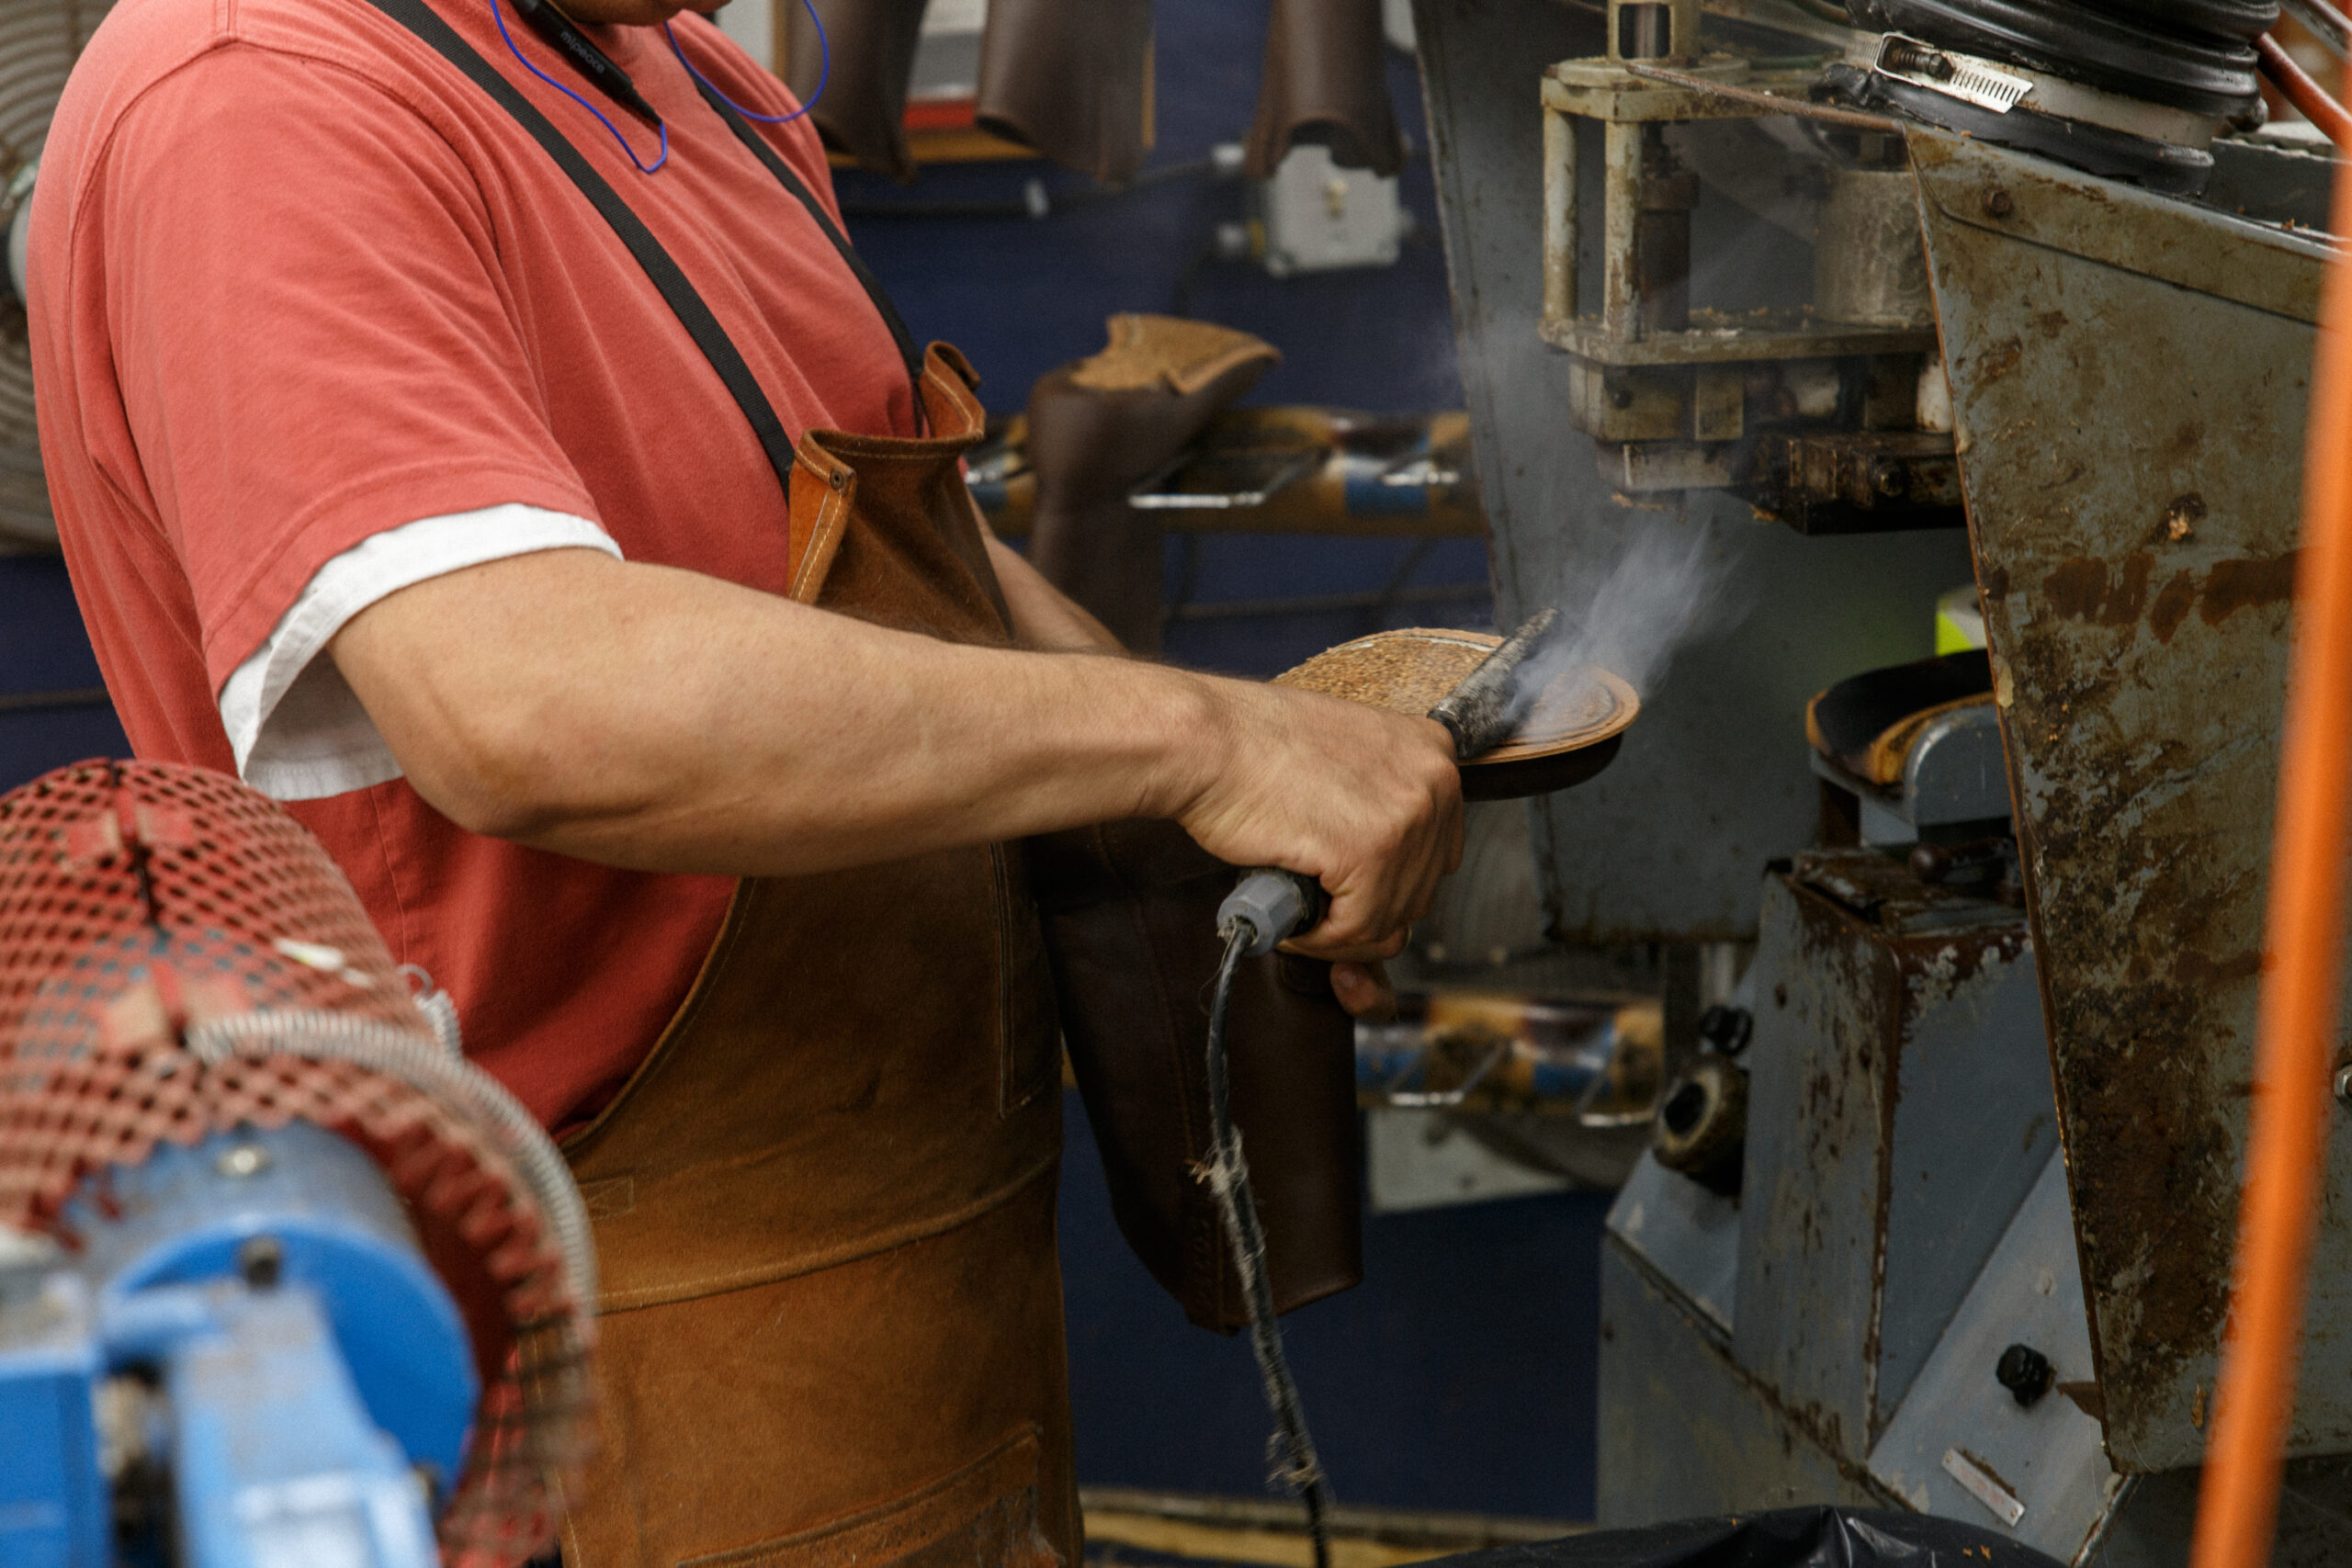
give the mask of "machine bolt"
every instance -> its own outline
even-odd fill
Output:
[[[1718,1004],[1702,1010],[1697,1024],[1698,1036],[1720,1055],[1736,1056],[1747,1047],[1752,1036],[1754,1025],[1752,1014],[1746,1009]]]
[[[258,1144],[240,1144],[221,1153],[216,1162],[216,1170],[222,1176],[239,1179],[254,1177],[267,1169],[273,1162],[268,1149]]]
[[[1660,1165],[1683,1174],[1722,1197],[1737,1197],[1742,1183],[1748,1085],[1748,1074],[1724,1055],[1702,1055],[1693,1060],[1663,1096],[1655,1127],[1653,1151]]]
[[[1905,40],[1890,39],[1886,46],[1884,62],[1891,70],[1906,72],[1947,82],[1957,73],[1957,67],[1951,59],[1938,51]]]
[[[1983,198],[1983,208],[1987,215],[1996,218],[2006,218],[2013,211],[2014,204],[2011,195],[2005,188],[1995,186],[1985,190]]]
[[[2352,1105],[2352,1063],[2337,1069],[2333,1081],[2334,1091],[2340,1101]]]
[[[283,1247],[277,1238],[266,1235],[249,1237],[238,1248],[235,1260],[238,1272],[247,1285],[257,1291],[276,1288],[282,1279],[284,1260]]]
[[[1612,407],[1622,411],[1630,408],[1634,400],[1634,395],[1631,389],[1621,386],[1611,389],[1609,393],[1610,401]]]
[[[1872,489],[1882,496],[1895,497],[1904,493],[1907,487],[1907,472],[1904,464],[1893,458],[1880,458],[1872,464],[1870,475]]]
[[[1996,1370],[1996,1381],[2012,1393],[2021,1407],[2030,1407],[2048,1392],[2053,1380],[2053,1370],[2048,1359],[2039,1351],[2024,1344],[2016,1343],[2008,1346],[2000,1356]]]

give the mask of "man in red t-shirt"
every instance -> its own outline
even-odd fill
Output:
[[[1340,702],[1108,657],[1101,629],[993,538],[984,544],[1023,649],[940,640],[791,598],[804,547],[755,434],[636,259],[511,113],[366,0],[120,0],[75,71],[47,141],[31,221],[30,319],[42,444],[69,567],[109,688],[138,753],[232,771],[288,803],[343,865],[398,960],[425,968],[455,998],[470,1054],[555,1128],[590,1119],[643,1061],[704,966],[740,878],[812,877],[1134,815],[1171,818],[1228,863],[1281,864],[1320,877],[1332,907],[1302,950],[1336,960],[1334,989],[1356,1011],[1381,999],[1376,971],[1459,855],[1458,786],[1442,728]],[[916,435],[915,395],[883,321],[820,227],[702,99],[660,28],[677,0],[579,0],[570,6],[662,119],[662,132],[619,110],[492,0],[434,0],[434,8],[612,185],[695,288],[787,430]],[[793,108],[780,86],[698,16],[677,17],[677,45],[729,99],[771,117]],[[805,121],[761,131],[836,220],[822,151]]]

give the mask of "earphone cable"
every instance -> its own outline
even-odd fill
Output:
[[[695,67],[678,44],[668,22],[662,24],[663,31],[674,55],[695,79],[729,107],[747,119],[767,124],[789,123],[807,115],[822,97],[830,74],[830,44],[814,0],[803,0],[803,5],[815,28],[820,49],[820,71],[819,84],[808,101],[797,109],[785,115],[763,115],[752,110],[729,98]]]
[[[572,99],[597,119],[611,134],[632,164],[642,174],[650,175],[665,164],[669,153],[666,125],[659,126],[660,152],[650,165],[642,163],[615,123],[581,95],[547,73],[522,54],[506,24],[503,0],[491,0],[493,17],[503,39],[518,62],[534,76]]]

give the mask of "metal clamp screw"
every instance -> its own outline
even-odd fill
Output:
[[[1983,196],[1983,207],[1987,215],[1996,218],[2005,218],[2010,215],[2014,209],[2014,200],[2009,192],[2002,187],[1996,186],[1987,189]]]
[[[2352,1106],[2352,1063],[2337,1068],[2333,1079],[2334,1091],[2338,1100]]]
[[[2008,1346],[1999,1358],[1996,1371],[1996,1382],[2010,1392],[2020,1406],[2030,1407],[2048,1392],[2054,1379],[2053,1368],[2046,1357],[2032,1348],[2020,1343]]]
[[[247,1285],[255,1290],[274,1289],[283,1278],[284,1250],[277,1238],[266,1235],[256,1235],[247,1239],[239,1247],[235,1258],[237,1270]]]

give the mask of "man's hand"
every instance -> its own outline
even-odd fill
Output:
[[[1115,652],[1119,646],[1101,624],[1045,581],[1025,559],[990,535],[985,535],[1018,630],[1029,647]],[[1387,878],[1402,895],[1405,921],[1425,915],[1437,876],[1458,865],[1461,842],[1459,804],[1450,739],[1440,734],[1444,766],[1429,770],[1423,790],[1399,789],[1396,797],[1409,813],[1427,806],[1433,814],[1434,836],[1423,835],[1442,852],[1443,863],[1431,872],[1427,863]],[[1362,948],[1388,954],[1401,947],[1406,934],[1401,926],[1383,928],[1375,940],[1334,921],[1378,924],[1383,916],[1337,908],[1340,884],[1325,876],[1326,890],[1335,895],[1333,914],[1315,931],[1285,944],[1295,951],[1329,957]],[[1380,1021],[1395,1012],[1395,992],[1379,963],[1340,962],[1333,970],[1334,991],[1351,1015]],[[1343,749],[1363,742],[1385,748],[1398,727],[1378,719],[1349,726]],[[1319,735],[1332,717],[1317,701],[1303,722],[1305,729]],[[1426,733],[1440,727],[1408,722],[1409,749],[1425,750]],[[1268,779],[1275,796],[1296,797],[1300,780]],[[1257,688],[1284,710],[1298,694],[1276,688]],[[1308,867],[1278,858],[1239,863],[1281,863],[1301,871]],[[1253,759],[1238,756],[1233,761],[1246,771]],[[1236,726],[1236,734],[1251,732],[1247,718]],[[1220,828],[1204,819],[1200,827],[1216,833]],[[1379,817],[1379,807],[1366,804],[1373,817]]]
[[[1458,775],[1449,733],[1439,724],[1288,688],[1218,682],[1224,742],[1198,791],[1171,814],[1205,849],[1237,865],[1271,864],[1315,876],[1329,895],[1330,906],[1320,925],[1292,939],[1292,949],[1310,955],[1361,963],[1394,956],[1405,945],[1409,924],[1429,912],[1439,879],[1459,864],[1464,830]]]
[[[1333,964],[1330,978],[1335,996],[1346,1011],[1358,1020],[1376,1023],[1390,1022],[1397,1013],[1396,992],[1381,963],[1363,964],[1342,962]]]

